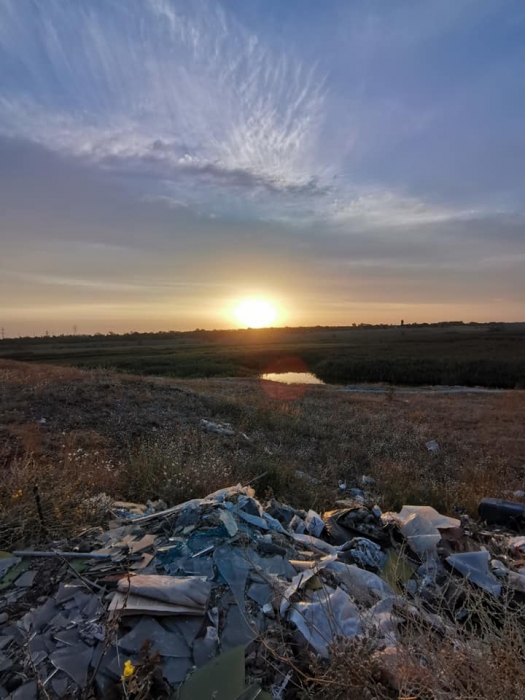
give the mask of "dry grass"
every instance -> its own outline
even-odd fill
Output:
[[[18,530],[32,532],[33,488],[37,482],[45,506],[50,533],[61,532],[84,517],[85,500],[104,492],[116,497],[141,501],[159,497],[171,504],[267,472],[258,487],[259,496],[270,493],[300,507],[331,508],[340,493],[337,487],[340,480],[352,485],[364,473],[376,478],[384,509],[396,509],[405,503],[427,503],[449,514],[459,505],[475,516],[478,499],[523,488],[525,392],[479,395],[402,395],[372,396],[347,394],[327,387],[297,388],[277,391],[255,380],[177,380],[129,377],[101,371],[85,372],[75,369],[0,361],[0,521],[16,519]],[[238,432],[234,439],[201,432],[199,424],[202,417],[230,422]],[[436,438],[441,446],[439,453],[428,453],[424,442]],[[318,482],[299,477],[297,471],[307,474]],[[24,497],[11,498],[21,489]]]
[[[461,624],[443,614],[444,624],[437,630],[422,618],[410,614],[406,608],[412,601],[399,601],[398,611],[405,619],[395,644],[377,652],[377,641],[372,638],[340,639],[331,648],[330,663],[323,664],[313,658],[311,669],[314,680],[306,686],[306,697],[327,700],[484,700],[516,700],[525,697],[525,645],[524,608],[506,598],[490,600],[464,583],[461,587],[464,608],[468,615]]]
[[[284,455],[289,464],[294,459],[298,467],[335,487],[339,479],[351,481],[363,473],[376,479],[386,508],[397,508],[405,503],[429,504],[450,513],[459,505],[475,516],[479,499],[485,496],[504,496],[517,489],[524,489],[525,437],[522,427],[525,423],[525,392],[517,391],[498,394],[471,395],[467,394],[443,395],[422,394],[374,396],[348,394],[328,388],[311,388],[303,395],[284,401],[274,401],[257,381],[232,382],[198,380],[191,383],[198,391],[205,392],[222,405],[222,411],[250,433],[272,441],[272,447]],[[424,444],[436,438],[441,448],[438,453],[429,453]]]
[[[60,460],[44,460],[30,455],[12,461],[9,468],[5,469],[0,484],[0,541],[2,550],[44,540],[69,538],[88,526],[101,524],[105,520],[107,503],[96,497],[103,492],[117,494],[119,490],[119,469],[105,458],[103,454],[93,455],[80,449],[65,453]]]

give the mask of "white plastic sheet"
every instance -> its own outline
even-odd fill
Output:
[[[293,605],[289,614],[289,620],[294,623],[309,645],[323,658],[327,658],[329,654],[328,647],[339,636],[352,637],[361,633],[361,627],[358,609],[347,594],[340,588],[334,589],[326,587],[320,590],[311,593],[309,601],[298,602]]]
[[[375,574],[360,568],[354,565],[347,565],[341,562],[334,561],[327,564],[326,569],[332,572],[338,582],[344,585],[353,598],[362,603],[370,603],[390,597],[394,595],[394,591],[385,581]]]
[[[406,537],[410,548],[419,555],[426,555],[433,556],[436,552],[436,547],[441,538],[440,529],[460,528],[461,522],[457,519],[444,516],[430,506],[419,506],[405,505],[398,514],[386,514],[382,517],[387,522],[393,520],[398,523],[402,534]]]
[[[387,647],[396,646],[398,641],[398,629],[400,624],[404,622],[404,618],[394,614],[393,609],[395,601],[395,597],[390,597],[382,600],[375,604],[372,608],[364,610],[361,614],[361,621],[364,628],[369,630],[375,634],[379,634],[383,640],[383,644]]]

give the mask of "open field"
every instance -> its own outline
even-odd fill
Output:
[[[490,324],[485,326],[469,325],[333,328],[297,328],[227,331],[199,331],[175,333],[81,336],[7,339],[0,343],[0,357],[24,361],[33,361],[90,368],[111,368],[128,373],[186,378],[209,377],[249,377],[268,371],[308,369],[327,382],[341,383],[360,382],[383,382],[408,385],[439,384],[513,388],[525,386],[525,324]]]
[[[33,487],[37,482],[52,525],[59,532],[76,521],[83,526],[86,499],[106,491],[114,497],[141,501],[159,497],[172,504],[238,481],[245,482],[266,471],[267,475],[257,487],[301,507],[330,508],[338,492],[339,479],[351,483],[364,473],[377,479],[385,508],[396,508],[406,502],[430,504],[449,514],[459,505],[475,515],[478,498],[524,488],[525,422],[525,391],[472,395],[352,395],[326,387],[291,388],[253,379],[179,380],[135,377],[98,370],[94,372],[0,360],[0,512],[5,540],[30,535],[35,522]],[[201,418],[230,422],[237,433],[232,438],[201,431]],[[435,438],[442,448],[436,454],[428,453],[424,443]],[[297,470],[319,481],[315,485],[297,474]],[[21,489],[24,498],[11,498]]]

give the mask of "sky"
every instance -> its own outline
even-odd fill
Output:
[[[231,310],[244,299],[258,298],[276,306],[276,325],[337,325],[455,320],[525,321],[525,3],[521,0],[482,2],[478,0],[285,0],[0,0],[0,323],[7,336],[70,333],[75,326],[79,333],[234,327],[239,325]]]

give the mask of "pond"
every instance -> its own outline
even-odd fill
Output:
[[[306,372],[284,372],[282,373],[267,373],[260,376],[262,380],[277,382],[287,384],[312,384],[321,385],[325,383],[312,373]]]

